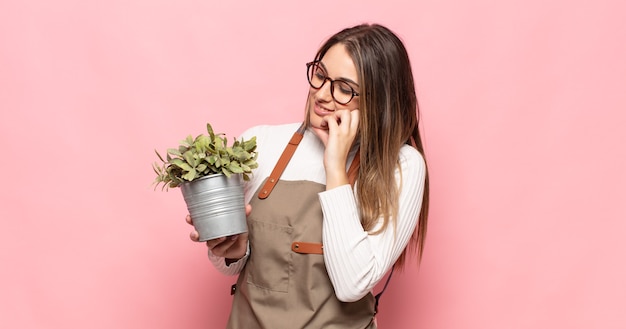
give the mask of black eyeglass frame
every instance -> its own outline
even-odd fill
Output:
[[[326,82],[326,81],[330,81],[330,89],[333,100],[342,105],[346,105],[352,101],[355,96],[360,96],[359,92],[354,91],[354,88],[346,81],[338,80],[344,83],[350,88],[351,92],[350,99],[346,102],[341,102],[336,99],[334,95],[334,82],[336,81],[325,75],[325,77],[322,82],[322,84],[318,87],[316,87],[312,84],[310,70],[315,65],[319,65],[321,61],[318,60],[306,63],[307,69],[307,80],[312,88],[318,90],[322,88]]]

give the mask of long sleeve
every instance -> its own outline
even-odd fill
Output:
[[[209,249],[208,252],[208,257],[211,262],[217,270],[223,274],[228,275],[234,275],[239,274],[245,265],[250,252],[249,243],[247,249],[245,256],[237,261],[226,266],[225,258],[214,255]]]
[[[354,192],[348,184],[320,193],[319,197],[323,212],[323,233],[324,257],[328,273],[339,300],[347,302],[359,300],[373,288],[393,265],[406,247],[417,224],[422,201],[425,176],[425,164],[420,154],[413,148],[405,145],[400,152],[400,170],[396,170],[395,178],[400,188],[398,217],[395,221],[397,228],[391,222],[385,230],[379,234],[368,234],[361,226],[358,207]]]

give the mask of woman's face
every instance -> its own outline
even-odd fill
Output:
[[[331,47],[320,61],[317,72],[319,78],[325,76],[333,80],[346,82],[355,92],[360,93],[358,76],[356,68],[344,45],[339,43]],[[333,97],[331,93],[331,84],[329,80],[326,80],[320,89],[310,88],[308,103],[308,110],[310,122],[313,128],[328,129],[322,123],[322,118],[327,115],[335,111],[344,109],[351,110],[358,109],[359,105],[359,97],[355,96],[345,105],[338,103]],[[340,93],[346,93],[345,88],[339,88],[340,83],[335,83],[334,89],[335,97],[340,98]]]

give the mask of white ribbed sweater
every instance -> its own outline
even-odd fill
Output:
[[[396,232],[393,225],[389,225],[381,234],[371,235],[364,231],[361,225],[355,195],[350,185],[345,185],[319,193],[319,198],[323,212],[323,239],[325,264],[338,299],[345,302],[357,301],[370,291],[384,276],[404,250],[417,224],[422,201],[425,176],[425,164],[421,155],[411,146],[403,146],[400,152],[400,161],[401,171],[396,169],[396,180],[401,187]],[[257,137],[258,167],[250,181],[245,183],[245,200],[249,202],[265,178],[271,173],[285,146],[301,123],[274,126],[258,126],[250,129],[243,134],[243,138]],[[324,146],[312,131],[306,131],[303,139],[282,175],[280,180],[307,180],[325,185],[326,181],[323,162]],[[209,250],[209,259],[220,272],[229,275],[239,274],[247,260],[247,256],[227,267],[223,258],[215,256]],[[354,152],[348,156],[354,157]]]

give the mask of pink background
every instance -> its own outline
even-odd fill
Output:
[[[323,40],[341,28],[363,22],[379,22],[392,28],[403,38],[410,53],[417,84],[432,185],[430,222],[426,253],[419,273],[415,263],[394,278],[383,300],[379,321],[381,328],[626,328],[626,202],[626,131],[626,6],[623,1],[470,0],[374,1],[345,2],[140,0],[80,1],[0,1],[0,138],[2,186],[0,245],[0,328],[223,328],[230,305],[229,286],[236,279],[218,274],[205,258],[205,246],[189,242],[183,198],[177,190],[166,193],[152,191],[154,151],[174,146],[188,134],[202,133],[206,122],[233,137],[252,125],[300,121],[306,94],[305,66]]]

